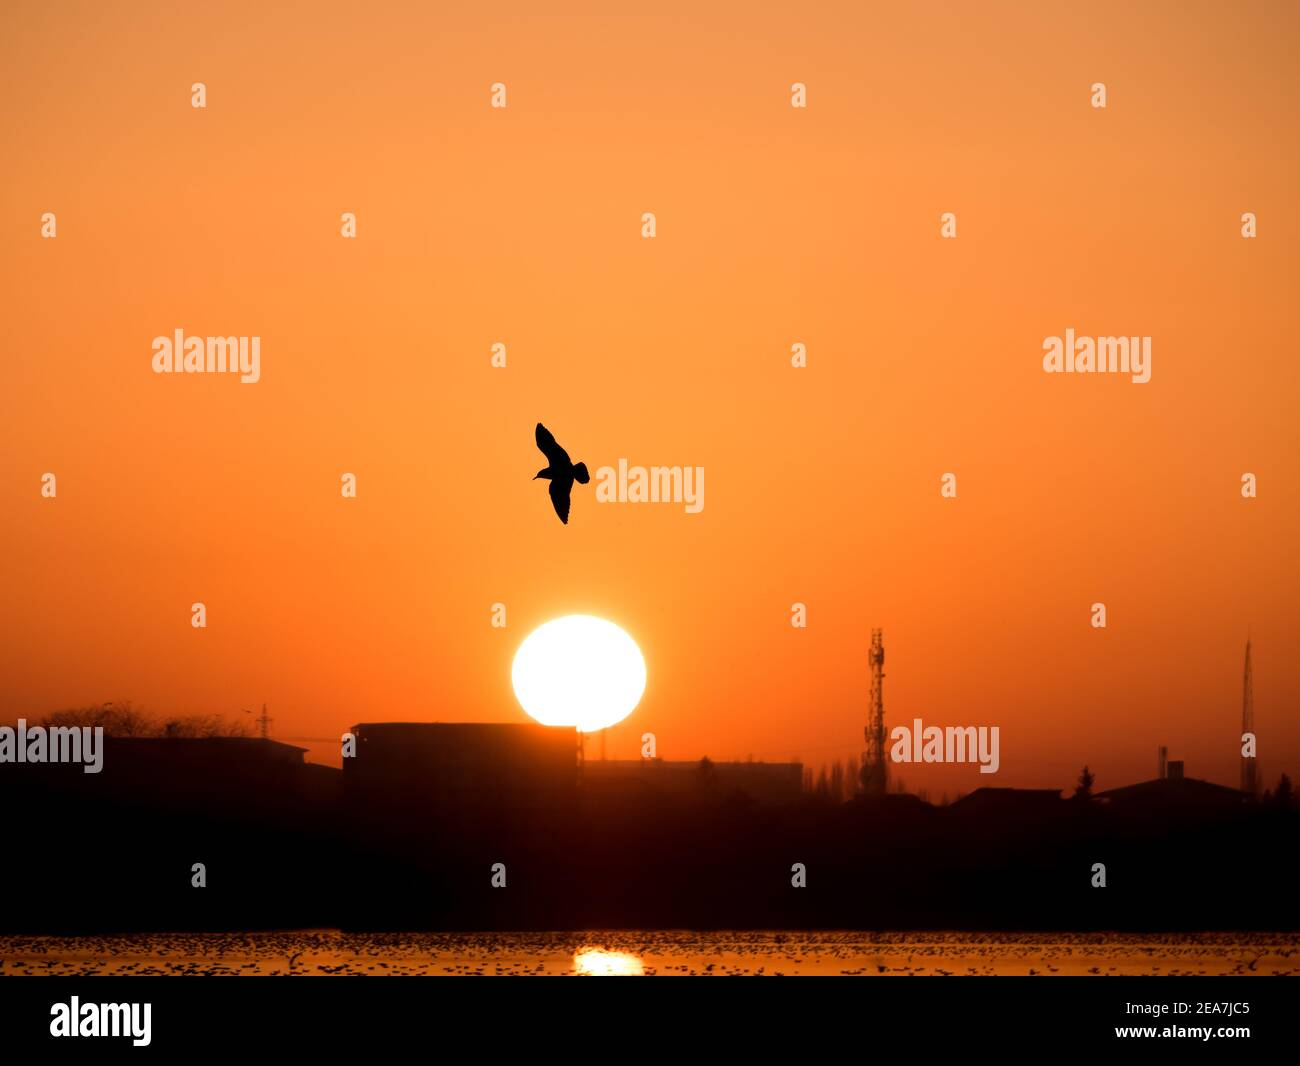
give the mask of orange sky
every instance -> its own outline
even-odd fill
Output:
[[[814,763],[861,751],[870,627],[885,629],[887,721],[1000,725],[1002,773],[902,770],[909,785],[1068,785],[1086,760],[1103,788],[1151,776],[1161,742],[1197,776],[1236,783],[1243,643],[1252,635],[1262,776],[1300,770],[1296,286],[1300,11],[1293,4],[817,4],[656,4],[657,15],[601,15],[592,3],[541,16],[510,3],[444,13],[438,5],[113,5],[9,2],[0,16],[1,284],[10,297],[0,382],[1,717],[122,698],[165,713],[233,713],[268,702],[278,736],[329,737],[364,719],[520,720],[508,679],[513,650],[536,623],[577,610],[616,620],[642,645],[650,674],[645,700],[609,745],[627,758],[648,729],[666,758],[799,757]],[[580,486],[567,529],[550,513],[531,430],[540,418],[585,462],[703,465],[706,508],[600,505]],[[262,381],[151,373],[151,338],[174,331],[262,337]],[[1153,380],[1044,374],[1041,342],[1067,330],[1153,337]],[[958,214],[958,240],[939,239],[943,211]],[[359,499],[340,498],[341,472],[358,474]],[[358,239],[339,237],[341,212],[358,214]],[[789,626],[792,602],[808,603],[808,630]],[[1090,628],[1091,602],[1107,603],[1109,628]],[[1243,211],[1259,215],[1258,239],[1239,236]],[[488,107],[494,81],[507,83],[509,108]],[[1259,476],[1259,499],[1240,498],[1244,471]],[[788,104],[793,81],[808,84],[807,110]],[[1106,82],[1109,107],[1089,107],[1092,82]],[[946,471],[958,474],[958,500],[938,496]],[[792,343],[807,344],[809,368],[789,367]],[[195,600],[208,604],[208,629],[189,626]],[[508,368],[488,366],[493,342],[508,345]],[[190,107],[192,82],[207,83],[208,108]],[[658,237],[640,238],[643,211],[657,213]],[[44,211],[57,213],[58,238],[40,238]],[[40,498],[44,472],[58,475],[58,499]],[[489,626],[493,602],[507,604],[508,628]]]

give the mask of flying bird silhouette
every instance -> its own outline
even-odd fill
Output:
[[[570,496],[573,483],[587,484],[590,479],[585,463],[572,464],[567,452],[557,443],[553,435],[539,422],[536,427],[535,436],[537,445],[548,460],[549,465],[537,473],[533,480],[541,478],[550,480],[549,493],[554,508],[562,523],[567,524],[570,511]]]

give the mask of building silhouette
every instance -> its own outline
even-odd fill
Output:
[[[582,772],[583,787],[601,790],[619,789],[652,792],[683,798],[697,798],[703,794],[725,799],[739,795],[759,804],[779,804],[799,801],[803,791],[803,764],[798,762],[782,763],[757,762],[669,761],[657,759],[593,760],[585,763]]]
[[[1240,790],[1185,776],[1183,761],[1168,762],[1166,777],[1115,788],[1097,794],[1096,801],[1104,808],[1123,814],[1138,816],[1175,815],[1190,816],[1210,816],[1238,811],[1251,802],[1253,797]]]
[[[577,731],[526,724],[386,722],[355,725],[356,751],[337,769],[305,763],[303,748],[259,738],[106,737],[102,774],[85,774],[80,764],[0,765],[0,804],[40,819],[6,872],[6,891],[17,904],[0,911],[0,927],[45,933],[335,927],[370,930],[697,929],[1176,929],[1293,928],[1300,816],[1293,806],[1259,804],[1242,791],[1187,777],[1175,760],[1163,776],[1073,800],[1052,789],[979,788],[945,807],[909,794],[863,795],[838,803],[802,793],[800,764],[643,760],[580,763]],[[788,873],[794,861],[807,865],[810,890],[792,890]],[[1100,861],[1111,879],[1104,892],[1092,887],[1091,867]],[[205,888],[192,884],[198,865],[207,873]]]
[[[578,738],[576,729],[527,723],[430,723],[392,722],[357,724],[350,730],[356,739],[356,754],[343,760],[344,779],[349,788],[406,792],[433,804],[525,806],[574,791],[578,778]]]

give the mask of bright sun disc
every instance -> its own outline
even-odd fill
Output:
[[[646,665],[637,644],[619,626],[594,616],[572,615],[549,621],[532,632],[521,644],[512,663],[512,682],[516,697],[527,714],[543,725],[575,726],[583,732],[593,732],[620,722],[636,708],[646,684]]]

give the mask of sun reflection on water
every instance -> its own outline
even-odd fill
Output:
[[[574,974],[586,976],[638,976],[644,974],[641,960],[637,955],[622,951],[611,951],[593,948],[584,948],[574,954]]]

